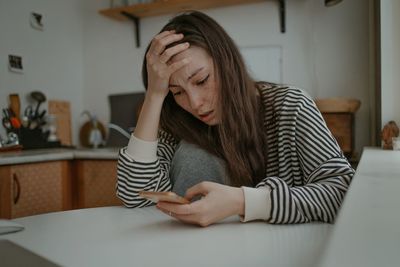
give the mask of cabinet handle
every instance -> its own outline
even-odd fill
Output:
[[[18,181],[18,177],[16,173],[14,173],[13,176],[13,192],[14,204],[17,204],[19,200],[20,196],[21,189],[19,179]]]

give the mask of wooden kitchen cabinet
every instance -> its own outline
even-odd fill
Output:
[[[8,165],[0,166],[0,218],[14,218],[50,212],[61,211],[71,209],[72,205],[71,198],[71,170],[69,161],[62,160],[58,161],[53,161],[24,164]]]
[[[24,151],[7,154],[0,154],[0,218],[14,218],[64,210],[117,205],[123,204],[116,196],[117,162],[117,156],[118,150],[114,149],[80,150],[53,150],[34,150]]]
[[[80,159],[74,161],[74,174],[73,191],[77,193],[73,197],[73,208],[86,208],[106,206],[122,205],[122,201],[117,198],[116,193],[117,165],[117,160],[98,160]]]

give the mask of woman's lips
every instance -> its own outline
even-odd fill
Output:
[[[205,122],[206,122],[212,119],[213,110],[210,111],[205,113],[199,114],[200,119]]]

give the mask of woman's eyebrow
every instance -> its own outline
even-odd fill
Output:
[[[204,68],[202,67],[201,67],[195,71],[189,76],[187,80],[189,80],[193,77]]]
[[[200,67],[200,68],[194,71],[187,79],[188,81],[192,78],[204,68],[205,67]],[[171,84],[169,84],[169,87],[180,87],[179,85]]]

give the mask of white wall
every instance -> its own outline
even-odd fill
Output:
[[[339,5],[327,9],[321,0],[298,0],[287,1],[286,24],[286,34],[280,33],[278,6],[275,1],[205,10],[204,12],[216,19],[227,30],[239,47],[264,46],[268,45],[282,47],[282,79],[284,83],[292,84],[303,88],[313,97],[327,97],[338,96],[359,98],[363,103],[356,116],[356,150],[360,152],[362,147],[369,144],[370,138],[369,61],[369,15],[368,4],[363,0],[344,1]],[[86,0],[84,49],[85,61],[85,90],[84,97],[86,107],[98,114],[103,121],[108,121],[109,115],[107,100],[107,95],[111,93],[143,91],[140,75],[141,65],[145,47],[151,39],[156,34],[172,15],[141,19],[141,41],[142,45],[138,50],[135,46],[133,23],[113,21],[92,11],[108,7],[108,0]]]
[[[0,0],[0,28],[1,38],[7,38],[6,42],[0,41],[0,70],[1,106],[5,102],[4,98],[10,91],[25,92],[41,88],[52,98],[63,98],[71,101],[73,105],[75,141],[82,120],[79,115],[83,108],[97,114],[101,121],[106,122],[110,119],[107,98],[108,94],[144,91],[140,75],[145,46],[173,14],[164,16],[141,19],[141,48],[135,48],[134,28],[132,22],[118,22],[100,15],[97,10],[109,7],[109,0],[64,1],[60,0],[10,1]],[[359,152],[362,146],[369,144],[369,75],[368,4],[363,0],[344,1],[339,5],[329,8],[323,7],[323,0],[288,0],[286,4],[286,33],[280,33],[278,6],[274,0],[261,3],[204,10],[223,26],[240,47],[263,46],[276,46],[282,48],[282,81],[303,88],[313,97],[347,96],[359,98],[363,104],[356,117],[356,148]],[[10,74],[4,64],[8,51],[21,53],[26,59],[26,71],[24,75]],[[30,29],[26,21],[30,8],[44,12],[49,23],[45,32],[36,32]],[[37,68],[30,65],[38,59],[48,63]],[[42,45],[42,36],[46,36],[45,49]]]
[[[23,109],[27,105],[28,95],[31,91],[39,90],[46,94],[47,99],[58,99],[70,101],[71,105],[74,131],[77,128],[77,121],[79,114],[83,107],[82,94],[84,90],[83,85],[83,58],[82,39],[83,29],[82,24],[83,18],[80,0],[65,1],[61,0],[18,0],[12,1],[0,0],[0,107],[5,108],[8,104],[8,94],[16,92],[20,95]],[[15,54],[23,56],[24,74],[8,72],[8,54]],[[30,27],[29,16],[32,11],[44,14],[44,31],[35,30]],[[73,140],[77,141],[77,135],[75,131]],[[4,130],[0,126],[2,135]]]
[[[85,20],[84,25],[84,40],[83,38],[85,76],[84,83],[85,90],[83,95],[86,109],[96,114],[102,122],[109,122],[109,109],[107,95],[112,94],[125,92],[144,91],[140,77],[141,63],[143,56],[145,44],[149,41],[145,39],[146,27],[146,23],[142,21],[142,45],[140,49],[136,48],[133,23],[127,22],[122,22],[115,21],[101,15],[96,11],[109,7],[109,0],[88,0],[84,2],[85,6],[84,11]]]
[[[313,83],[316,92],[315,97],[319,98],[330,97],[347,97],[359,99],[362,105],[355,115],[355,147],[358,152],[361,152],[363,146],[367,145],[370,141],[371,107],[370,95],[369,94],[370,86],[369,31],[369,6],[368,1],[362,0],[345,0],[341,4],[328,8],[316,3],[321,1],[310,1],[315,4],[308,10],[312,21],[312,29],[310,33],[312,38],[314,72]]]
[[[141,19],[141,48],[135,48],[134,29],[130,22],[122,22],[114,21],[93,12],[93,6],[95,10],[107,7],[108,1],[91,0],[87,2],[85,26],[85,103],[88,109],[95,111],[102,120],[107,121],[109,116],[107,107],[98,104],[102,103],[107,104],[106,96],[111,93],[139,91],[144,90],[140,76],[141,67],[145,48],[151,39],[169,19],[172,15]],[[306,6],[304,1],[292,1],[287,6],[287,24],[288,33],[284,34],[280,33],[278,6],[275,2],[268,1],[264,3],[237,6],[206,10],[205,12],[214,18],[224,27],[240,47],[267,45],[278,45],[283,47],[284,54],[283,61],[283,82],[294,84],[306,89],[312,95],[314,89],[311,83],[312,70],[307,67],[310,63],[309,55],[312,51],[309,44],[307,31],[309,20],[304,14]]]
[[[381,83],[382,97],[381,101],[382,109],[382,126],[391,120],[395,120],[400,127],[400,87],[399,89],[400,81],[400,5],[400,1],[396,0],[385,0],[381,2]]]

